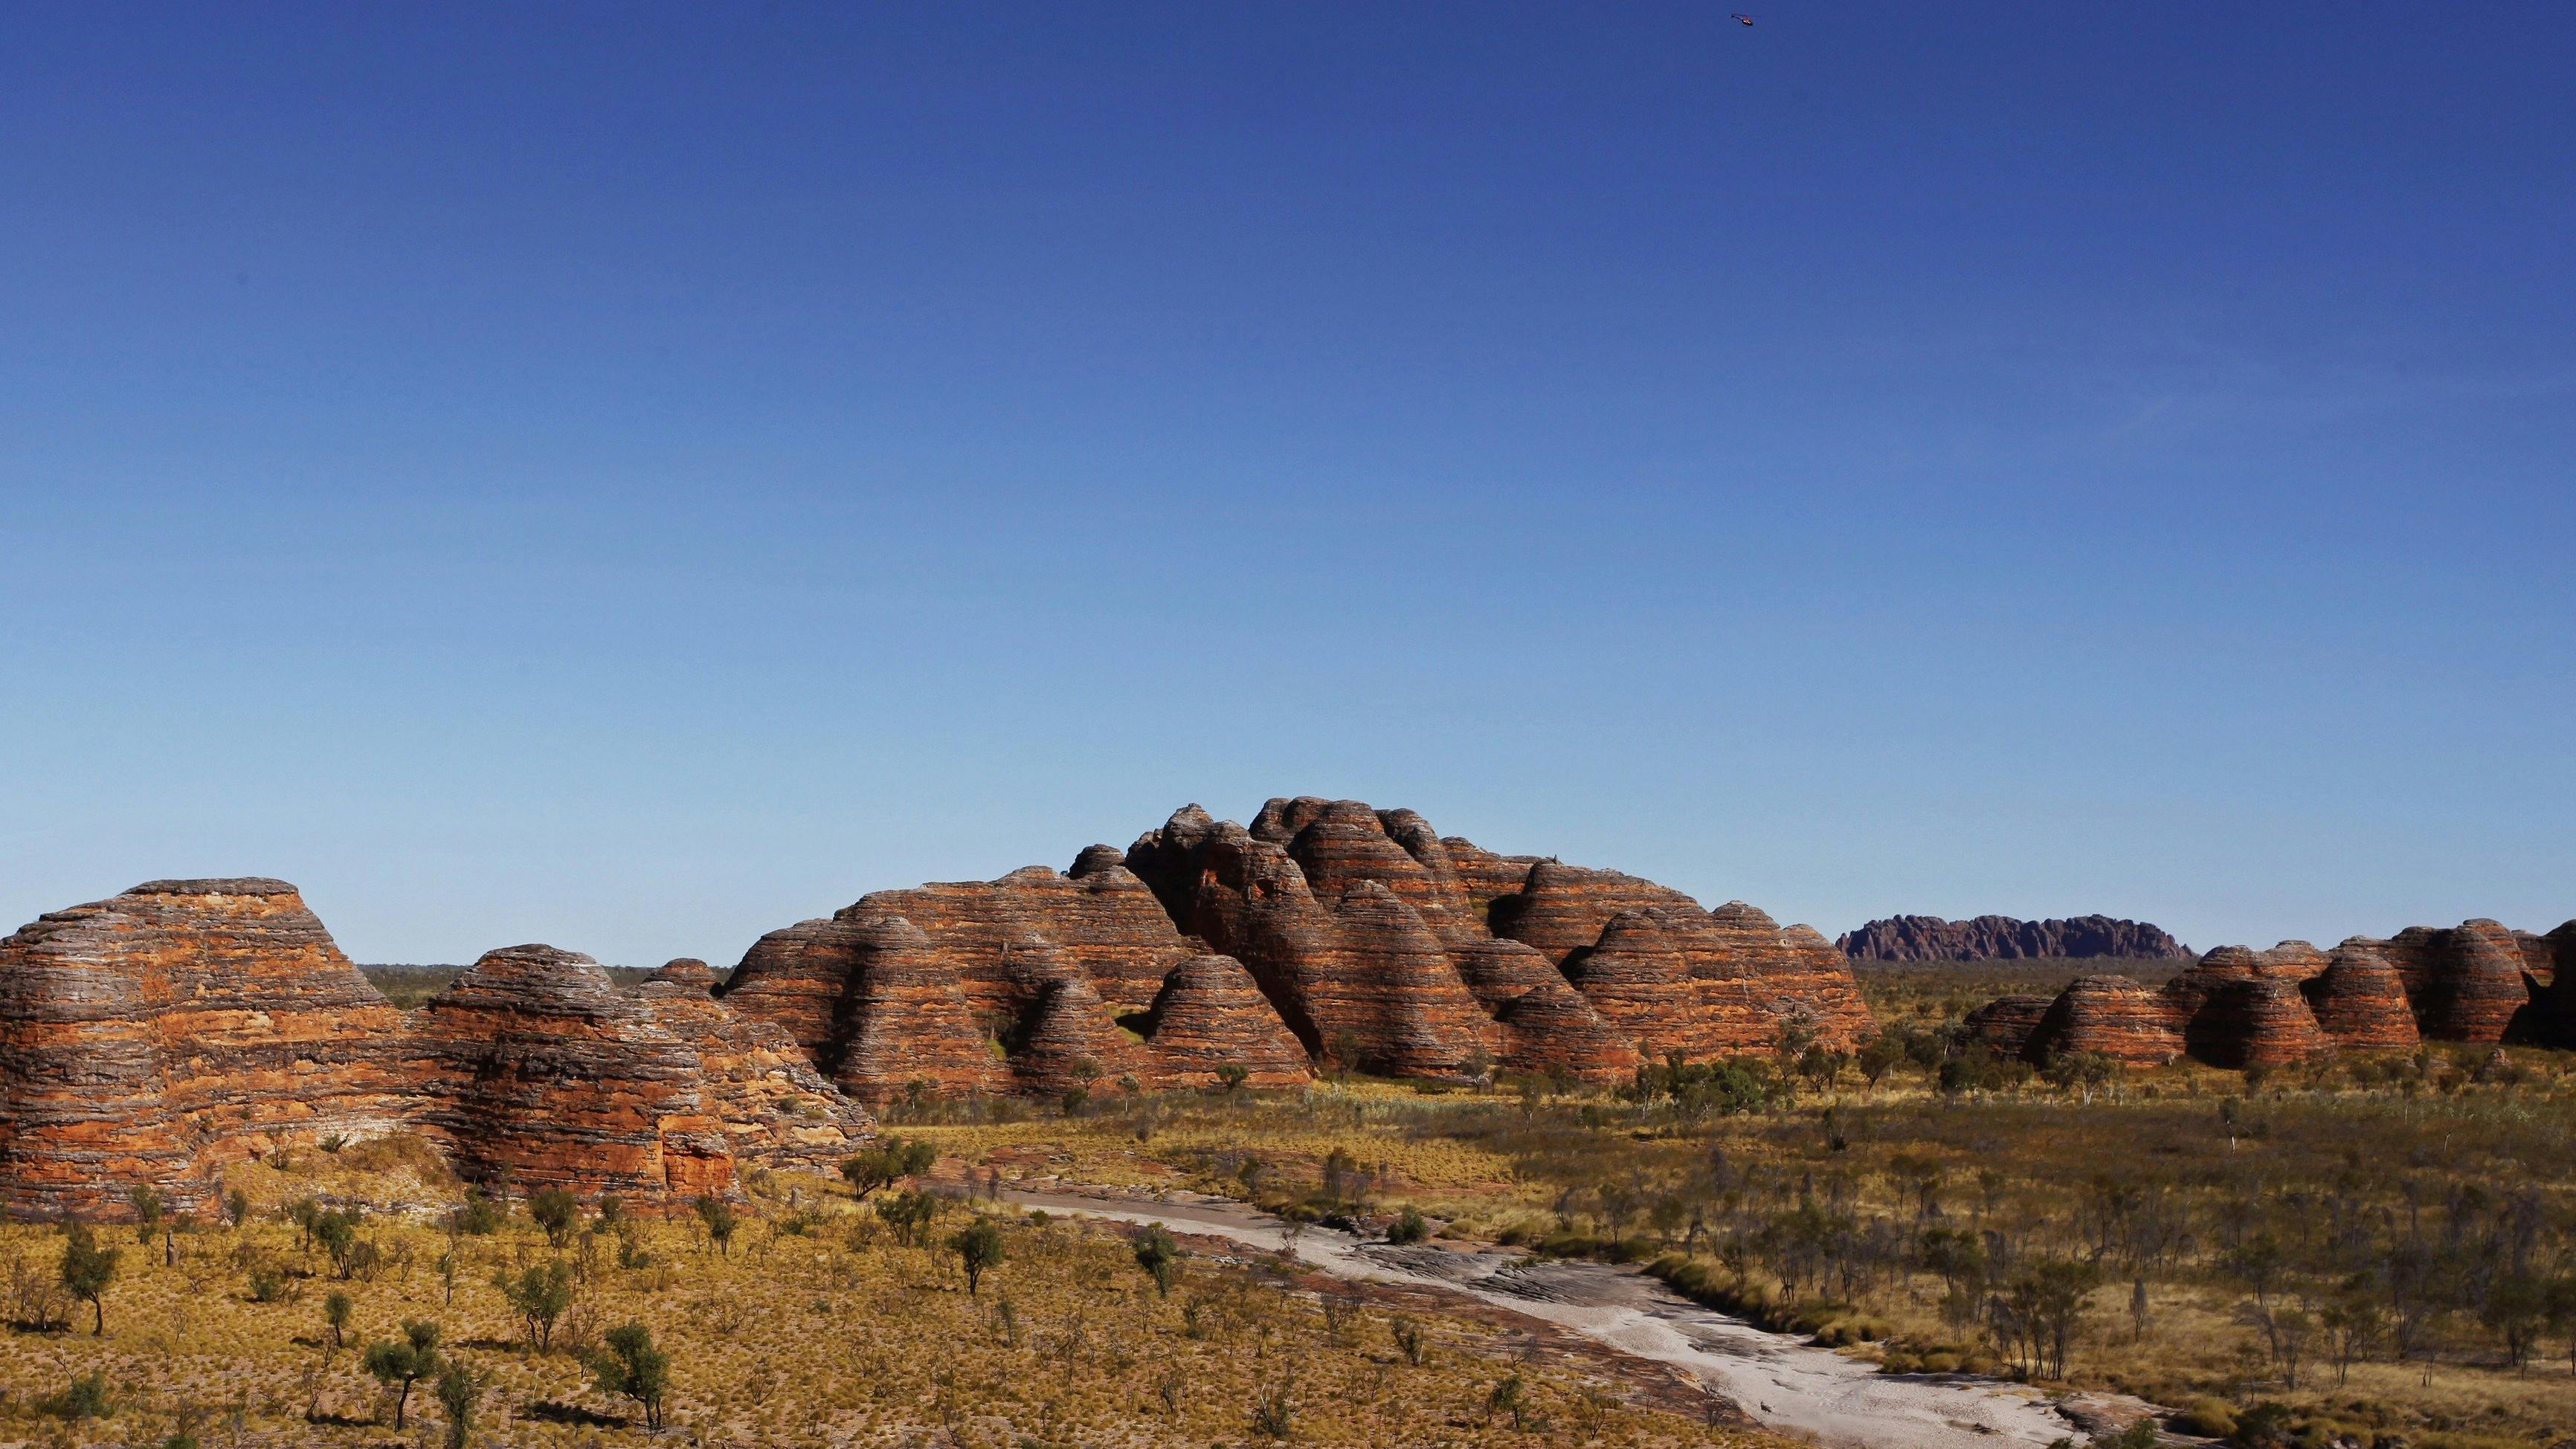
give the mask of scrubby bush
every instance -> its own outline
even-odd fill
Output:
[[[493,1281],[525,1329],[526,1346],[539,1353],[549,1352],[554,1325],[573,1304],[573,1274],[570,1266],[558,1260],[541,1266],[529,1265],[514,1276],[505,1268],[497,1272]]]
[[[367,1373],[397,1393],[394,1426],[399,1431],[404,1425],[409,1391],[419,1379],[437,1374],[441,1364],[438,1349],[440,1333],[436,1323],[415,1320],[404,1322],[402,1340],[381,1340],[367,1347],[361,1363]]]
[[[65,1248],[58,1268],[62,1287],[77,1300],[88,1302],[94,1310],[94,1336],[104,1336],[103,1298],[117,1276],[120,1250],[100,1247],[86,1223],[74,1218],[64,1224]]]
[[[1133,1253],[1136,1263],[1149,1274],[1161,1297],[1168,1297],[1178,1256],[1177,1244],[1169,1232],[1159,1225],[1153,1225],[1135,1238]]]
[[[595,1382],[602,1391],[635,1401],[645,1414],[647,1431],[661,1430],[663,1408],[669,1385],[669,1355],[654,1346],[650,1330],[639,1323],[629,1323],[608,1331],[605,1347],[589,1359]]]
[[[987,1217],[977,1216],[974,1221],[951,1238],[950,1245],[958,1254],[969,1283],[970,1297],[979,1296],[981,1275],[1004,1261],[1004,1242],[999,1226]]]
[[[719,1248],[721,1255],[729,1257],[729,1245],[738,1228],[738,1219],[732,1207],[719,1196],[703,1195],[696,1198],[692,1204],[694,1213],[709,1237]]]
[[[579,1201],[568,1189],[548,1186],[533,1193],[528,1200],[531,1221],[543,1232],[550,1246],[559,1250],[568,1244],[580,1221]]]
[[[75,1422],[114,1416],[116,1408],[106,1372],[102,1369],[74,1377],[64,1389],[44,1401],[40,1407],[56,1417]]]

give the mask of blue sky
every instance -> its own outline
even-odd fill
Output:
[[[2576,11],[2562,5],[2069,6],[2033,4],[1763,4],[1751,30],[1702,5],[1182,6],[13,7],[0,14],[0,907],[10,922],[160,875],[262,873],[293,878],[360,960],[449,960],[536,938],[624,962],[736,957],[757,934],[888,885],[988,875],[1136,835],[1186,800],[1244,819],[1272,793],[1356,795],[1495,846],[1620,867],[1838,931],[1887,912],[2140,915],[2202,946],[2493,917],[2537,929],[2576,914],[2576,490]]]

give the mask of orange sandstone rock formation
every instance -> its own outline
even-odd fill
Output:
[[[2325,971],[2301,985],[2321,1030],[2342,1049],[2354,1051],[2412,1050],[2419,1041],[2419,1032],[2400,977],[2375,942],[2354,936],[2332,951]]]
[[[2022,1055],[2033,1062],[2080,1052],[2098,1053],[2130,1066],[2154,1066],[2166,1064],[2182,1053],[2184,1042],[2164,996],[2129,978],[2113,975],[2079,977],[2060,993],[2028,1036]]]
[[[725,1193],[735,1177],[729,1142],[721,1122],[706,1112],[699,1057],[659,1023],[642,998],[618,990],[603,969],[588,956],[534,944],[491,951],[424,1007],[419,1033],[430,1067],[420,1121],[444,1140],[461,1172],[471,1179],[645,1198]]]
[[[132,1186],[157,1186],[183,1211],[196,1211],[216,1197],[221,1168],[286,1143],[388,1132],[403,1122],[409,1103],[401,1014],[361,977],[290,884],[257,878],[149,882],[110,899],[47,914],[0,942],[0,1207],[19,1215],[116,1212]]]

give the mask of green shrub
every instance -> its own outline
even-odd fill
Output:
[[[43,1408],[54,1416],[72,1421],[111,1417],[115,1410],[107,1376],[103,1369],[73,1379],[62,1391],[44,1401]]]

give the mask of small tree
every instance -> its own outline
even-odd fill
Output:
[[[1883,1032],[1865,1045],[1856,1058],[1856,1064],[1868,1089],[1873,1092],[1886,1076],[1907,1059],[1906,1043],[1896,1032]]]
[[[225,1216],[233,1228],[238,1229],[247,1221],[251,1210],[251,1201],[246,1191],[237,1187],[228,1191],[223,1200]]]
[[[345,1280],[350,1277],[355,1260],[360,1216],[357,1212],[334,1209],[316,1213],[309,1224],[309,1238],[321,1245],[332,1260],[335,1276]]]
[[[134,1187],[128,1192],[128,1200],[135,1213],[138,1242],[149,1245],[159,1230],[167,1209],[166,1199],[158,1189],[147,1184]]]
[[[1224,1090],[1230,1094],[1240,1089],[1248,1078],[1248,1068],[1238,1062],[1226,1062],[1215,1067],[1215,1075]]]
[[[493,1281],[524,1326],[527,1346],[540,1353],[550,1352],[551,1332],[558,1319],[571,1307],[573,1299],[573,1276],[570,1267],[559,1259],[541,1266],[529,1265],[514,1278],[505,1267],[497,1272]]]
[[[1417,1208],[1407,1205],[1388,1231],[1387,1239],[1390,1244],[1407,1245],[1423,1241],[1429,1234],[1428,1222]]]
[[[972,1223],[950,1238],[950,1245],[958,1254],[969,1281],[970,1297],[979,1296],[980,1278],[984,1272],[1001,1264],[1005,1257],[1003,1237],[998,1225],[988,1217],[978,1216]]]
[[[1135,1239],[1134,1250],[1135,1262],[1152,1276],[1160,1297],[1168,1297],[1178,1256],[1177,1245],[1171,1235],[1161,1225],[1154,1225]]]
[[[481,1379],[463,1365],[450,1361],[440,1367],[433,1388],[445,1422],[444,1449],[466,1449],[482,1387]]]
[[[2503,1338],[2508,1360],[2517,1372],[2522,1372],[2536,1344],[2548,1312],[2547,1283],[2527,1273],[2502,1273],[2490,1286],[2479,1316],[2482,1322]]]
[[[106,1372],[102,1368],[87,1375],[74,1377],[64,1391],[44,1402],[42,1407],[66,1420],[79,1421],[113,1416],[116,1408]]]
[[[1508,1414],[1515,1432],[1523,1432],[1528,1403],[1528,1396],[1525,1382],[1518,1373],[1513,1373],[1497,1383],[1489,1394],[1486,1408],[1488,1421],[1497,1413]]]
[[[415,1381],[437,1374],[441,1362],[437,1350],[440,1334],[436,1323],[414,1320],[403,1323],[404,1338],[399,1341],[379,1341],[369,1346],[362,1359],[364,1369],[381,1383],[398,1391],[395,1429],[404,1428],[408,1395]]]
[[[299,1230],[299,1251],[310,1251],[314,1226],[323,1213],[322,1205],[314,1198],[307,1196],[290,1202],[285,1209],[288,1218]]]
[[[729,1257],[729,1244],[738,1227],[738,1219],[732,1208],[722,1198],[711,1195],[702,1195],[694,1200],[693,1209],[710,1237],[718,1246],[722,1255]]]
[[[94,1336],[104,1335],[103,1296],[116,1278],[120,1249],[99,1247],[88,1225],[76,1218],[65,1223],[66,1243],[59,1270],[62,1285],[75,1299],[89,1302],[95,1311]]]
[[[327,1295],[324,1304],[324,1311],[331,1338],[331,1345],[335,1350],[344,1346],[344,1332],[351,1318],[353,1303],[347,1292],[333,1291]]]
[[[495,1232],[507,1218],[507,1209],[479,1185],[468,1187],[464,1201],[452,1216],[452,1232],[464,1235],[484,1236]]]
[[[648,1432],[662,1428],[662,1407],[669,1383],[669,1354],[654,1347],[649,1329],[639,1323],[630,1322],[607,1332],[606,1346],[588,1361],[600,1390],[633,1400],[644,1410]]]
[[[888,1136],[844,1162],[840,1170],[863,1202],[875,1192],[929,1171],[936,1161],[936,1148],[928,1141],[908,1141],[899,1136]]]
[[[550,1246],[559,1250],[567,1245],[580,1220],[579,1202],[570,1191],[561,1187],[548,1187],[536,1191],[528,1200],[530,1218],[544,1233]]]

